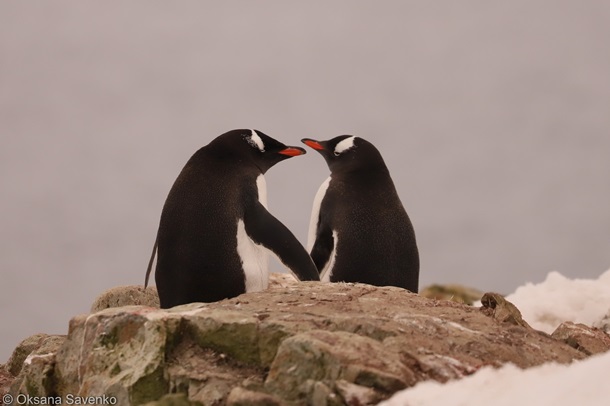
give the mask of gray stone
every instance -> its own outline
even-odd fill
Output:
[[[364,284],[300,282],[213,303],[194,303],[169,309],[158,309],[148,306],[130,306],[110,308],[91,314],[74,317],[70,322],[67,338],[58,350],[30,360],[32,367],[22,368],[19,390],[29,393],[52,393],[62,397],[77,393],[82,396],[115,396],[119,405],[186,405],[239,404],[247,399],[261,403],[335,405],[372,403],[386,398],[396,391],[428,379],[443,381],[469,375],[485,364],[497,366],[510,362],[525,368],[551,361],[565,363],[588,356],[563,342],[540,334],[522,325],[500,322],[476,308],[458,303],[428,299],[396,287],[376,287]]]
[[[576,349],[588,355],[598,354],[610,350],[610,336],[600,329],[589,327],[583,324],[578,324],[571,322],[564,322],[553,332],[551,336],[566,343]]]
[[[5,364],[0,364],[0,399],[9,392],[11,386],[15,378],[7,369]]]
[[[189,400],[186,394],[182,393],[176,394],[168,394],[155,401],[148,402],[143,405],[146,406],[199,406],[202,405],[198,402],[193,402]]]
[[[42,397],[53,396],[55,388],[54,387],[55,382],[54,371],[56,353],[67,338],[63,336],[52,335],[40,338],[39,334],[31,341],[37,341],[37,348],[32,349],[23,362],[19,373],[13,382],[10,389],[10,393],[15,397],[19,394],[28,394],[32,396]]]
[[[270,273],[269,278],[269,288],[284,288],[292,286],[298,284],[299,282],[292,274],[286,273]]]
[[[343,380],[373,388],[389,394],[404,388],[415,380],[413,373],[396,358],[394,353],[387,351],[381,343],[373,339],[355,334],[340,331],[334,332],[314,330],[296,335],[283,341],[269,372],[265,385],[270,391],[291,400],[306,398],[306,381],[311,380],[324,382],[328,387],[337,380]]]
[[[280,399],[272,395],[265,393],[248,390],[241,387],[235,387],[230,393],[226,402],[227,406],[282,406],[286,404]]]
[[[376,391],[368,387],[359,385],[343,380],[339,380],[335,382],[336,389],[345,405],[373,405],[378,403],[382,399]]]
[[[446,285],[434,284],[419,290],[419,295],[427,298],[439,300],[446,300],[472,305],[476,302],[481,300],[484,293],[476,289],[457,284],[448,284]]]
[[[57,354],[56,374],[58,395],[63,396],[77,393],[82,396],[114,396],[121,405],[136,405],[160,398],[168,392],[168,383],[164,376],[165,352],[180,323],[180,316],[174,317],[172,313],[161,314],[156,310],[146,307],[135,306],[133,307],[111,308],[94,314],[75,317],[71,320],[67,340]]]
[[[516,306],[504,298],[501,294],[490,292],[489,293],[485,293],[481,299],[482,306],[481,311],[485,314],[493,318],[502,323],[507,323],[529,328],[531,328],[527,322],[522,317],[520,312]]]
[[[21,341],[15,349],[6,364],[6,368],[13,376],[17,376],[20,372],[27,357],[34,351],[43,346],[50,337],[58,337],[56,336],[39,333],[28,337]]]
[[[159,308],[160,306],[157,290],[155,286],[150,286],[146,288],[142,286],[118,286],[105,291],[96,298],[91,307],[91,314],[108,308],[139,305]]]

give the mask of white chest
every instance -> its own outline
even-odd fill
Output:
[[[267,249],[256,243],[248,236],[243,219],[239,219],[237,227],[237,252],[241,260],[242,266],[245,276],[245,280],[246,292],[254,292],[263,290],[268,287],[269,271],[268,272],[269,259]],[[263,175],[259,175],[256,181],[260,203],[267,209],[266,181]]]
[[[332,234],[333,238],[333,242],[334,244],[328,261],[320,273],[320,278],[321,282],[329,282],[332,275],[334,266],[336,261],[338,241],[338,235],[337,231],[333,230]]]
[[[309,228],[308,232],[307,251],[311,253],[311,251],[314,245],[317,233],[318,224],[319,222],[320,208],[331,180],[331,177],[328,177],[321,185],[314,199],[310,220]]]

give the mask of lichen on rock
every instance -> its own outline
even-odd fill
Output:
[[[215,405],[219,404],[306,405],[375,404],[396,391],[430,378],[442,382],[471,374],[485,365],[499,366],[508,362],[525,368],[551,361],[566,363],[588,356],[564,342],[532,330],[500,296],[487,295],[483,309],[449,301],[429,299],[396,287],[379,287],[354,283],[289,282],[263,291],[213,303],[195,303],[162,310],[151,306],[122,306],[75,317],[70,321],[68,335],[49,355],[31,356],[31,366],[24,366],[25,358],[19,351],[9,367],[19,374],[13,385],[13,393],[44,393],[66,397],[69,393],[84,396],[114,396],[120,405]]]

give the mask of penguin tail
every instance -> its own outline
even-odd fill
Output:
[[[156,238],[156,239],[154,244],[152,253],[149,261],[147,270],[145,278],[145,282],[144,287],[147,288],[150,274],[151,272],[153,263],[157,252],[158,242],[158,232]]]

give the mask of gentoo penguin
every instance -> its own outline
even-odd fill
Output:
[[[320,273],[321,280],[335,282],[341,281],[366,283],[379,286],[397,286],[418,293],[419,267],[419,256],[412,224],[399,198],[389,172],[380,153],[370,142],[358,137],[344,135],[325,141],[302,139],[303,143],[320,153],[326,161],[331,172],[330,176],[320,187],[314,200],[309,231],[307,248]]]
[[[192,302],[211,302],[233,297],[243,293],[264,290],[268,284],[268,251],[273,254],[301,280],[319,280],[319,275],[311,258],[296,238],[283,224],[267,211],[265,173],[271,167],[284,159],[304,154],[305,150],[299,147],[287,146],[259,131],[239,129],[221,135],[195,153],[185,165],[172,187],[163,208],[156,241],[146,274],[146,287],[156,252],[157,260],[155,279],[162,309]]]

